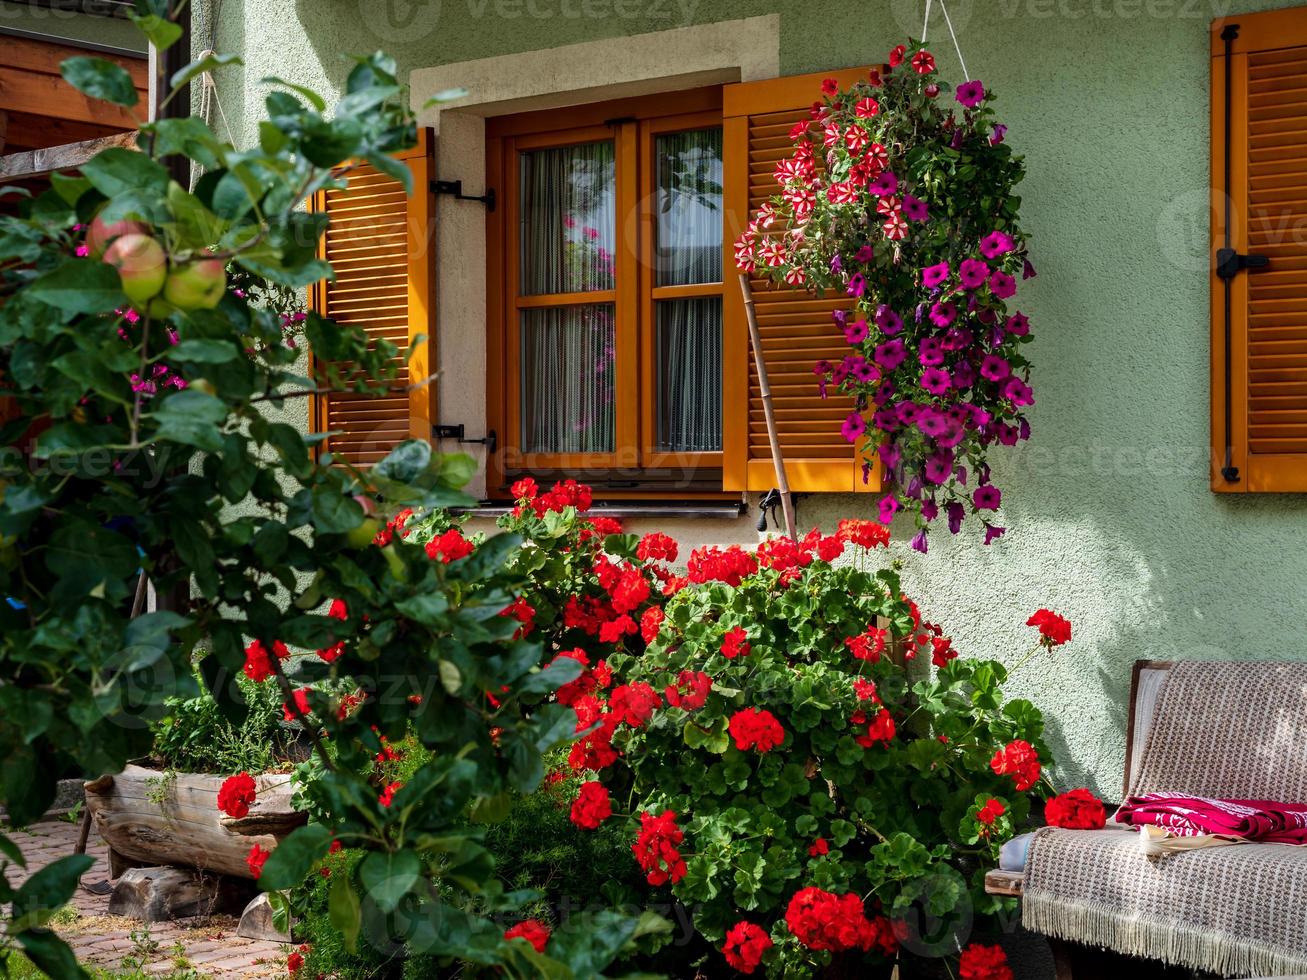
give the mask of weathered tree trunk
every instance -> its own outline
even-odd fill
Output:
[[[123,773],[99,778],[86,784],[86,804],[104,841],[121,857],[148,865],[171,865],[197,868],[245,878],[252,877],[245,861],[254,844],[270,851],[293,830],[306,822],[306,815],[292,810],[290,803],[293,792],[290,774],[256,775],[257,799],[246,817],[230,818],[217,809],[217,793],[225,777],[196,774],[171,774],[129,765]]]
[[[254,888],[253,883],[219,875],[208,875],[197,870],[166,867],[131,869],[125,873],[114,889],[108,908],[109,914],[124,916],[147,922],[160,922],[189,917],[239,913],[250,900]]]

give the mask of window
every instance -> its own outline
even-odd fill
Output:
[[[723,339],[723,157],[720,88],[576,110],[532,114],[492,121],[488,143],[489,169],[506,192],[503,209],[489,216],[492,308],[499,310],[500,373],[504,481],[525,473],[581,476],[601,488],[639,492],[666,488],[715,493],[721,490]]]
[[[1213,260],[1211,281],[1212,435],[1211,487],[1218,492],[1307,492],[1307,235],[1307,165],[1301,148],[1307,124],[1307,10],[1302,7],[1217,20],[1212,27],[1212,102]]]

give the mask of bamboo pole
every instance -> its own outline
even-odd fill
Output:
[[[796,518],[777,429],[768,376],[750,283],[746,275],[740,272],[739,278],[745,309],[754,361],[759,379],[759,385],[778,490],[780,496],[787,533],[791,539],[797,541]]]

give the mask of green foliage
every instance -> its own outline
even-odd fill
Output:
[[[242,677],[236,680],[248,710],[236,723],[224,715],[217,701],[206,691],[191,699],[168,699],[164,706],[167,713],[153,728],[154,742],[153,755],[162,768],[179,771],[225,774],[266,772],[286,764],[293,756],[289,749],[299,730],[283,726],[282,696],[274,686],[255,684]]]
[[[278,314],[230,288],[227,266],[294,290],[331,274],[316,252],[327,218],[301,207],[318,190],[344,187],[361,160],[411,186],[411,174],[390,154],[413,144],[416,129],[392,59],[378,53],[356,61],[334,111],[303,90],[269,92],[259,146],[237,151],[196,118],[164,119],[142,127],[138,151],[110,148],[0,222],[0,382],[18,415],[0,427],[0,447],[30,438],[30,450],[0,456],[0,798],[20,823],[43,813],[54,795],[57,762],[69,756],[84,773],[113,772],[150,751],[158,721],[200,692],[192,664],[237,733],[253,707],[232,678],[242,673],[276,689],[318,749],[319,774],[303,790],[316,820],[283,841],[264,867],[265,888],[289,887],[314,874],[334,840],[366,853],[355,871],[339,877],[336,924],[349,932],[379,915],[385,935],[443,961],[501,968],[510,975],[590,975],[649,924],[610,913],[593,933],[558,944],[559,962],[504,939],[496,920],[534,897],[505,891],[470,813],[491,821],[540,782],[543,755],[575,736],[576,714],[548,699],[580,666],[540,673],[541,650],[504,615],[524,577],[506,565],[520,539],[501,534],[449,564],[433,560],[413,541],[370,544],[379,522],[368,513],[469,503],[458,487],[469,463],[433,455],[427,441],[407,442],[365,473],[313,451],[314,438],[265,416],[264,405],[325,390],[389,391],[399,351],[313,313],[303,322],[317,374],[300,378]],[[79,976],[70,952],[42,923],[76,886],[76,863],[65,861],[15,889],[0,878],[0,905],[14,903],[8,934],[46,973]],[[126,220],[151,241],[146,268],[76,256],[92,219],[104,226]],[[411,731],[429,757],[402,786],[378,787],[371,767],[382,737],[400,740]],[[89,95],[119,98],[117,73],[92,59],[71,65],[65,77]],[[146,613],[135,600],[147,578],[167,606]],[[191,188],[172,179],[171,162],[203,170]],[[167,4],[138,0],[138,17],[166,19]],[[164,738],[179,755],[200,755],[175,729]],[[323,656],[281,659],[282,644]],[[142,27],[166,42],[172,32],[148,19]],[[206,67],[196,63],[174,77],[174,84]]]

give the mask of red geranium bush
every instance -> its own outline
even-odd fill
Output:
[[[650,572],[668,593],[654,630],[603,649],[612,684],[587,690],[573,701],[580,735],[568,762],[589,779],[572,812],[579,833],[605,820],[627,820],[634,858],[653,887],[670,889],[731,968],[770,975],[810,976],[838,958],[853,967],[885,961],[910,934],[916,905],[946,920],[953,911],[994,909],[982,886],[983,871],[995,861],[998,847],[1028,815],[1030,794],[1038,790],[1039,760],[1047,761],[1040,714],[1029,702],[1001,700],[1002,665],[959,658],[942,628],[925,621],[891,569],[875,571],[836,562],[848,548],[883,545],[884,537],[850,521],[835,535],[810,534],[798,542],[776,537],[751,550],[706,548],[687,556],[686,577]],[[958,938],[965,943],[971,922],[959,915]],[[609,537],[606,548],[625,550],[621,537]],[[606,551],[580,562],[617,560]]]

